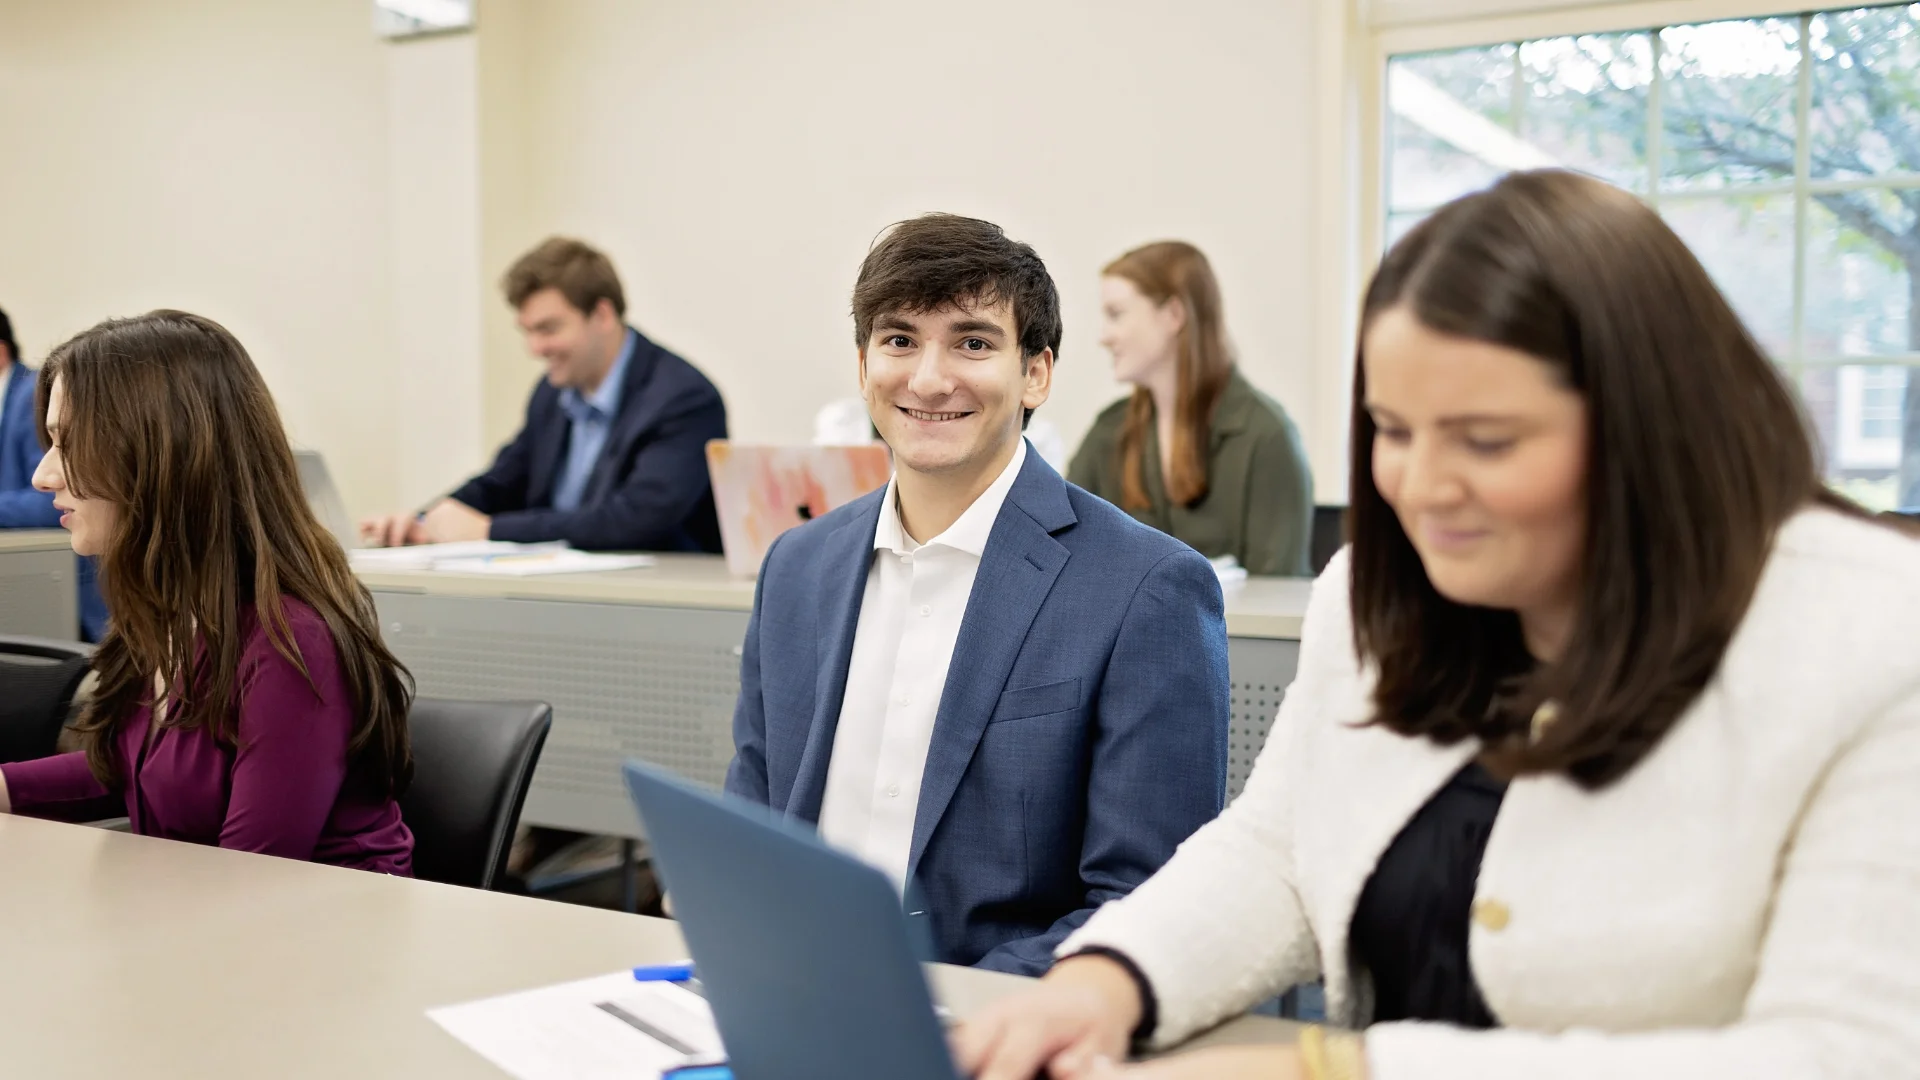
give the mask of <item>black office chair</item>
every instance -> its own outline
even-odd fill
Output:
[[[93,647],[81,643],[29,637],[0,637],[0,762],[25,761],[54,754],[59,736],[68,719],[70,705],[89,668]]]
[[[1310,564],[1312,574],[1317,577],[1344,544],[1344,518],[1347,507],[1343,505],[1315,505],[1310,536]]]
[[[551,707],[538,702],[488,702],[417,698],[408,717],[415,769],[412,785],[400,801],[402,816],[415,836],[414,873],[420,879],[491,890],[504,871],[524,801],[551,722]]]

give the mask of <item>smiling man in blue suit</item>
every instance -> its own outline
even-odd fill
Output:
[[[893,452],[895,475],[886,488],[782,535],[766,556],[745,644],[728,790],[816,824],[824,838],[917,888],[939,960],[1026,974],[1045,971],[1055,946],[1102,903],[1125,895],[1164,863],[1183,839],[1219,812],[1223,801],[1229,702],[1222,592],[1208,562],[1193,550],[1064,481],[1021,437],[1026,417],[1047,399],[1062,330],[1056,288],[1037,254],[985,221],[931,214],[895,226],[864,259],[853,300],[862,392],[874,424]]]

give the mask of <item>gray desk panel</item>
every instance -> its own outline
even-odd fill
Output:
[[[1264,746],[1273,720],[1297,669],[1299,643],[1291,640],[1229,637],[1231,695],[1227,797],[1229,802],[1239,795],[1257,757]]]
[[[544,700],[554,706],[555,720],[526,804],[526,823],[611,835],[637,836],[638,827],[618,775],[618,764],[628,756],[662,765],[718,789],[732,754],[731,720],[738,689],[739,646],[748,620],[745,612],[564,601],[458,597],[375,591],[387,642],[413,673],[421,696]],[[1231,713],[1228,797],[1239,795],[1297,665],[1298,642],[1278,639],[1230,638]]]
[[[77,640],[79,623],[77,607],[75,558],[70,549],[30,550],[0,551],[0,634],[37,636],[62,640]]]
[[[620,779],[618,764],[629,756],[661,765],[718,789],[732,755],[731,720],[738,689],[738,650],[749,616],[741,612],[537,600],[483,599],[375,592],[387,642],[413,673],[421,696],[544,700],[554,707],[554,722],[524,810],[527,823],[612,835],[636,836],[638,825]]]

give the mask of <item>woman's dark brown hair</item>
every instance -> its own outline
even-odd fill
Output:
[[[1221,297],[1217,281],[1205,254],[1189,243],[1163,240],[1126,252],[1102,269],[1103,276],[1119,277],[1133,284],[1146,299],[1159,306],[1178,299],[1186,315],[1177,343],[1177,393],[1169,473],[1164,479],[1168,498],[1174,505],[1191,506],[1208,494],[1207,466],[1213,414],[1235,364],[1225,331]],[[1129,402],[1119,441],[1123,507],[1134,511],[1151,508],[1144,477],[1147,438],[1154,423],[1154,400],[1145,388],[1136,388]]]
[[[326,622],[359,717],[348,748],[355,774],[397,796],[405,790],[413,772],[406,721],[412,697],[411,678],[381,640],[371,596],[351,573],[344,550],[314,517],[303,495],[293,455],[272,398],[247,352],[227,330],[211,320],[175,310],[103,322],[54,349],[37,384],[37,420],[45,444],[51,389],[61,386],[60,449],[69,488],[79,497],[105,500],[117,508],[118,520],[101,556],[99,581],[112,618],[93,659],[99,688],[77,724],[95,777],[117,790],[125,781],[114,726],[151,695],[156,672],[179,694],[165,721],[171,728],[207,728],[226,746],[237,738],[236,682],[247,629],[257,617],[277,651],[313,682],[287,624],[282,597],[292,597],[312,607]]]
[[[1374,721],[1403,734],[1452,743],[1471,736],[1487,739],[1494,763],[1510,774],[1564,772],[1589,789],[1609,785],[1649,753],[1713,677],[1755,591],[1777,529],[1792,513],[1816,503],[1851,509],[1824,489],[1803,416],[1785,382],[1688,249],[1652,210],[1627,193],[1568,171],[1511,174],[1491,189],[1451,203],[1412,231],[1386,257],[1366,295],[1353,396],[1349,533],[1352,543],[1351,603],[1358,654],[1378,666]],[[1539,359],[1584,400],[1588,414],[1587,527],[1576,625],[1562,656],[1536,666],[1528,656],[1514,612],[1455,604],[1439,595],[1373,477],[1374,424],[1366,408],[1365,327],[1394,307],[1406,310],[1432,331],[1512,348]],[[1536,706],[1554,701],[1558,717],[1531,743],[1524,735]]]

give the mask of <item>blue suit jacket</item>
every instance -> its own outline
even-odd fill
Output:
[[[58,528],[60,514],[54,508],[52,494],[34,490],[31,477],[45,453],[38,442],[35,420],[35,372],[16,361],[0,379],[0,528]],[[77,568],[78,603],[81,615],[81,637],[96,642],[105,632],[106,612],[95,581],[94,560],[79,557]]]
[[[0,528],[52,528],[58,525],[59,515],[53,506],[53,495],[32,489],[32,476],[43,455],[36,430],[34,392],[35,372],[16,361],[0,379]]]
[[[968,603],[936,718],[915,821],[908,871],[919,887],[937,960],[1027,974],[1045,971],[1053,948],[1100,905],[1125,895],[1162,865],[1182,840],[1221,811],[1230,714],[1223,595],[1209,563],[1195,551],[1067,482],[1031,450],[991,531]],[[818,820],[883,498],[882,490],[780,536],[766,557],[746,638],[727,790],[808,822]]]
[[[491,468],[452,493],[451,497],[492,517],[491,539],[521,542],[563,540],[586,550],[720,551],[720,537],[705,455],[706,442],[727,437],[725,408],[719,390],[692,364],[635,332],[637,340],[605,447],[595,465],[577,511],[553,509],[554,488],[566,454],[572,425],[560,402],[561,392],[542,378],[529,400],[524,427],[498,455]]]

